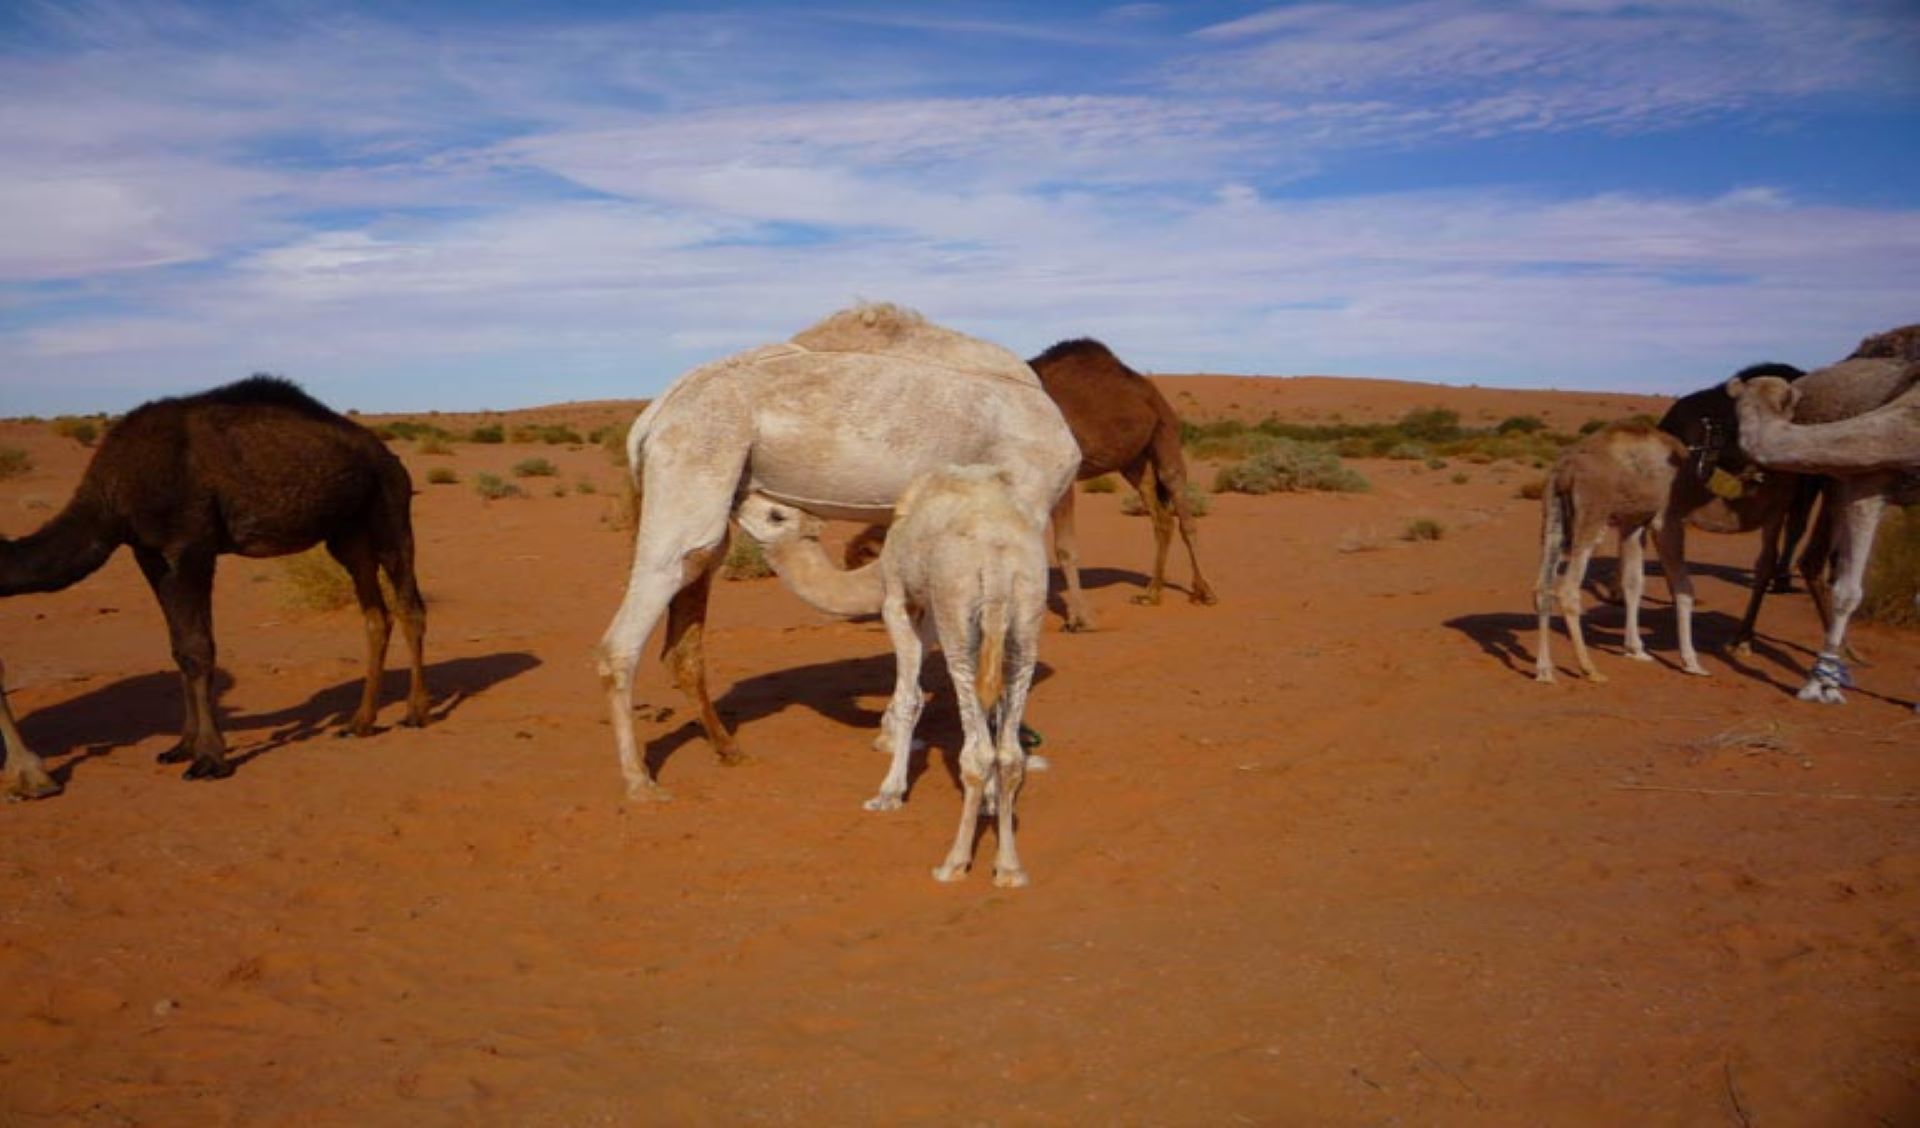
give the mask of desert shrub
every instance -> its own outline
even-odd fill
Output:
[[[429,469],[426,476],[427,482],[431,484],[453,484],[459,482],[459,476],[452,468],[442,466]]]
[[[1546,482],[1544,477],[1538,477],[1521,483],[1516,492],[1517,497],[1529,500],[1538,500],[1544,496]]]
[[[1190,513],[1195,517],[1202,517],[1208,515],[1211,509],[1211,501],[1209,496],[1189,481],[1184,483],[1184,496]],[[1123,514],[1131,516],[1142,516],[1147,514],[1146,505],[1137,492],[1130,492],[1121,498],[1120,509]]]
[[[733,581],[766,578],[775,574],[758,541],[746,535],[736,535],[731,540],[726,558],[723,562],[720,571],[722,578]]]
[[[1431,442],[1446,442],[1460,437],[1463,433],[1457,412],[1439,407],[1412,409],[1397,422],[1396,428],[1402,435],[1415,440]]]
[[[1920,609],[1915,606],[1915,596],[1920,593],[1920,509],[1908,507],[1904,509],[1888,509],[1877,534],[1873,553],[1865,579],[1864,595],[1857,613],[1860,618],[1893,625],[1920,626]]]
[[[1508,416],[1495,427],[1496,433],[1501,435],[1518,434],[1530,434],[1545,430],[1546,426],[1543,420],[1531,415]]]
[[[474,428],[468,433],[467,440],[472,443],[483,444],[502,444],[505,440],[504,430],[498,423]]]
[[[304,552],[282,558],[279,563],[280,603],[289,609],[307,611],[329,611],[351,604],[355,599],[352,581],[345,569],[323,547],[317,546]]]
[[[1117,492],[1117,482],[1113,475],[1107,474],[1088,480],[1082,484],[1083,492],[1090,494],[1111,494]]]
[[[1444,459],[1436,456],[1428,459],[1425,464],[1428,470],[1439,470],[1448,467],[1448,462]]]
[[[403,419],[390,422],[377,429],[375,433],[383,433],[383,437],[397,437],[411,441],[423,438],[431,438],[444,440],[451,437],[450,433],[437,425],[409,419]]]
[[[626,440],[631,424],[605,427],[594,433],[593,440],[605,449],[614,465],[626,467],[628,459],[626,445]]]
[[[588,478],[582,477],[577,482],[575,486],[576,492],[583,495],[592,495],[597,493],[597,487],[594,481]]]
[[[515,497],[525,497],[525,492],[516,484],[507,482],[496,475],[483,472],[476,477],[475,484],[476,491],[484,498],[490,500]]]
[[[1239,462],[1219,468],[1214,486],[1215,492],[1236,492],[1254,494],[1288,491],[1320,490],[1338,492],[1363,492],[1371,488],[1362,476],[1342,464],[1338,456],[1323,445],[1276,438],[1264,449]]]
[[[1584,436],[1597,432],[1608,424],[1608,420],[1593,418],[1584,422],[1579,429],[1578,434]]]
[[[511,441],[518,443],[544,443],[550,445],[572,444],[576,445],[585,441],[570,426],[563,424],[530,424],[516,427],[511,434]]]
[[[1410,521],[1401,534],[1402,539],[1411,542],[1437,541],[1443,538],[1445,530],[1439,522],[1426,518],[1421,518]]]
[[[535,477],[551,477],[556,476],[558,472],[555,466],[545,458],[533,458],[520,461],[513,466],[511,471],[514,476],[522,478]]]
[[[1428,446],[1418,442],[1401,442],[1394,445],[1385,452],[1385,457],[1391,460],[1402,461],[1424,460],[1430,457]]]
[[[0,479],[4,479],[19,476],[31,470],[34,464],[30,454],[25,450],[9,446],[0,446]]]
[[[1450,480],[1453,484],[1460,485],[1467,484],[1470,480],[1469,475],[1464,472],[1456,472],[1450,476]]]
[[[453,450],[444,439],[438,436],[428,436],[419,443],[416,449],[419,454],[442,456],[453,454]]]
[[[63,416],[55,419],[52,425],[53,432],[58,436],[72,439],[84,446],[92,446],[100,435],[99,427],[94,420],[79,417]]]

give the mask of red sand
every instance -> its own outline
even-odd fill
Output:
[[[399,443],[414,471],[436,724],[335,740],[358,691],[358,613],[286,611],[279,562],[224,559],[215,608],[235,777],[191,785],[154,761],[179,721],[162,619],[126,553],[69,591],[0,601],[14,709],[69,788],[61,798],[0,808],[0,1124],[877,1123],[1911,1124],[1920,1114],[1920,848],[1913,835],[1920,729],[1912,714],[1920,635],[1859,626],[1860,688],[1841,709],[1794,701],[1818,628],[1804,596],[1771,601],[1752,660],[1725,656],[1753,540],[1695,535],[1708,680],[1677,673],[1663,584],[1647,617],[1654,665],[1621,659],[1617,606],[1590,615],[1607,684],[1531,681],[1538,504],[1516,496],[1529,466],[1363,462],[1369,495],[1216,496],[1201,547],[1221,605],[1134,607],[1151,537],[1109,494],[1084,497],[1080,523],[1099,632],[1047,635],[1030,715],[1054,764],[1021,797],[1029,890],[996,891],[981,868],[957,887],[930,879],[957,817],[956,726],[942,668],[930,666],[929,762],[900,813],[862,811],[885,766],[869,744],[892,674],[880,626],[823,620],[768,580],[716,588],[712,677],[753,761],[720,768],[657,666],[642,669],[639,723],[673,803],[625,803],[590,651],[619,599],[628,538],[605,527],[619,473],[600,449],[456,446],[453,456],[420,456]],[[1339,380],[1182,377],[1165,385],[1190,416],[1378,419],[1437,404],[1476,424],[1529,412],[1560,426],[1660,407],[1656,400]],[[30,531],[66,499],[88,453],[40,425],[3,424],[0,442],[29,449],[38,468],[0,485],[0,534]],[[483,503],[470,480],[537,454],[599,491]],[[1445,526],[1437,543],[1398,539],[1416,517]],[[425,485],[439,464],[460,472],[461,485]],[[396,671],[382,723],[401,716]]]

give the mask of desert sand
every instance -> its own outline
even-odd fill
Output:
[[[1079,525],[1098,632],[1046,635],[1029,716],[1052,763],[1020,796],[1028,890],[993,889],[988,839],[968,881],[932,881],[955,817],[957,727],[943,667],[929,663],[928,751],[903,811],[862,810],[886,766],[869,742],[891,686],[891,652],[878,622],[823,619],[768,579],[716,586],[710,676],[751,762],[720,767],[658,665],[641,668],[638,725],[671,803],[626,802],[591,653],[623,586],[630,537],[610,527],[621,472],[600,448],[458,445],[439,457],[396,443],[412,470],[435,723],[403,729],[397,641],[378,735],[335,738],[356,697],[362,641],[358,611],[290,611],[280,562],[223,558],[215,609],[233,779],[190,783],[154,758],[176,735],[181,710],[162,620],[128,553],[68,591],[0,600],[0,634],[15,712],[67,791],[0,809],[0,1124],[192,1124],[1893,1124],[1920,1120],[1920,724],[1913,716],[1920,634],[1858,624],[1858,688],[1840,708],[1795,701],[1819,628],[1804,594],[1772,599],[1752,658],[1727,655],[1756,541],[1693,534],[1705,680],[1680,674],[1664,584],[1649,583],[1649,665],[1621,658],[1617,605],[1588,616],[1605,684],[1531,678],[1539,503],[1518,496],[1531,465],[1360,461],[1369,494],[1216,496],[1200,544],[1220,605],[1136,606],[1152,538],[1111,493],[1083,497]],[[1655,398],[1338,380],[1164,377],[1173,403],[1191,418],[1392,419],[1413,407],[1451,406],[1471,425],[1529,412],[1559,428],[1663,407]],[[27,533],[64,503],[90,453],[42,424],[6,423],[0,441],[30,451],[36,469],[0,484],[0,534]],[[524,499],[483,501],[472,478],[538,455],[560,466]],[[631,404],[529,411],[584,426],[632,416]],[[1444,527],[1437,542],[1399,539],[1421,517]],[[432,466],[457,470],[459,485],[426,485]]]

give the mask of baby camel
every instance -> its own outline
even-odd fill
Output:
[[[1683,670],[1700,676],[1708,673],[1698,662],[1691,635],[1693,588],[1677,543],[1680,521],[1670,515],[1674,482],[1687,453],[1680,441],[1645,422],[1631,421],[1608,426],[1569,448],[1552,467],[1543,497],[1542,559],[1536,597],[1539,636],[1535,678],[1543,683],[1555,680],[1549,648],[1551,611],[1558,602],[1580,669],[1594,682],[1607,680],[1590,662],[1581,629],[1581,586],[1592,555],[1610,526],[1618,530],[1621,582],[1626,610],[1624,641],[1628,657],[1650,662],[1638,629],[1639,602],[1644,589],[1644,536],[1650,527],[1673,595]],[[1564,574],[1559,571],[1563,556],[1567,562]]]
[[[984,794],[995,794],[999,836],[994,883],[1007,888],[1028,884],[1015,846],[1014,805],[1026,768],[1019,727],[1034,672],[1048,582],[1043,526],[1013,501],[1012,479],[1004,469],[976,464],[927,471],[909,484],[896,503],[894,520],[876,563],[835,576],[818,545],[818,520],[756,493],[735,512],[742,529],[763,543],[769,559],[795,591],[821,609],[843,614],[872,609],[875,570],[879,571],[879,607],[897,656],[896,686],[882,722],[882,738],[891,746],[890,768],[869,810],[897,809],[905,795],[912,735],[924,705],[919,677],[926,644],[938,639],[955,689],[965,737],[958,761],[964,789],[963,809],[954,845],[933,876],[942,881],[959,880],[970,867],[973,836]]]

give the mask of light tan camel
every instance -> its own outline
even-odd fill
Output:
[[[1550,654],[1551,614],[1558,604],[1580,668],[1593,681],[1607,681],[1590,660],[1581,629],[1581,586],[1592,555],[1610,526],[1618,531],[1621,581],[1626,612],[1624,643],[1628,658],[1651,661],[1639,634],[1638,613],[1644,586],[1644,538],[1652,530],[1675,605],[1682,668],[1689,673],[1704,676],[1692,643],[1693,588],[1675,533],[1683,523],[1673,511],[1675,481],[1687,455],[1681,441],[1643,421],[1611,424],[1564,451],[1551,469],[1542,502],[1542,558],[1536,593],[1538,624],[1536,680],[1551,683],[1555,676]]]
[[[1860,415],[1828,423],[1795,423],[1794,407],[1799,396],[1792,384],[1771,377],[1744,382],[1733,380],[1726,386],[1740,414],[1740,444],[1752,459],[1777,469],[1842,477],[1896,470],[1920,469],[1920,388],[1912,389],[1884,405]]]
[[[1739,415],[1742,446],[1763,465],[1775,465],[1761,452],[1787,444],[1770,453],[1787,454],[1801,428],[1827,435],[1880,435],[1871,449],[1886,450],[1900,442],[1900,424],[1912,422],[1903,409],[1860,425],[1857,420],[1906,401],[1920,383],[1920,326],[1907,326],[1865,339],[1849,358],[1794,381],[1790,392],[1764,379],[1730,382],[1727,388]],[[1864,594],[1864,578],[1877,530],[1889,497],[1902,487],[1898,470],[1822,466],[1820,471],[1834,478],[1826,504],[1831,512],[1832,580],[1822,644],[1807,681],[1796,695],[1804,700],[1838,705],[1851,681],[1844,659],[1847,627]],[[1769,417],[1771,409],[1791,410],[1793,425]],[[1840,433],[1823,430],[1834,426],[1851,428]]]
[[[4,761],[4,771],[0,773],[0,796],[8,800],[42,798],[59,792],[60,787],[47,773],[41,760],[28,746],[19,731],[5,694],[5,665],[0,662],[0,761]]]
[[[1886,500],[1920,467],[1920,386],[1879,408],[1831,423],[1792,423],[1800,396],[1795,386],[1768,377],[1746,382],[1730,381],[1727,387],[1740,414],[1741,445],[1757,462],[1787,470],[1828,475],[1836,479],[1829,505],[1836,517],[1832,613],[1809,679],[1797,694],[1802,700],[1839,704],[1852,680],[1842,658],[1846,625],[1864,595],[1864,576]]]
[[[933,325],[911,312],[885,304],[861,306],[833,315],[785,343],[756,348],[693,370],[680,378],[639,416],[627,438],[639,509],[632,570],[621,606],[599,645],[598,662],[630,797],[663,797],[639,756],[632,718],[631,685],[639,653],[663,613],[668,617],[663,653],[679,687],[691,697],[723,763],[741,759],[738,747],[714,710],[705,685],[702,634],[713,573],[724,555],[728,519],[738,499],[755,492],[817,516],[868,522],[890,520],[895,501],[915,475],[934,467],[975,462],[1006,469],[1014,505],[1041,523],[1071,481],[1080,456],[1068,426],[1028,365],[1003,348]]]
[[[965,738],[958,761],[965,795],[955,843],[933,875],[941,881],[959,880],[970,868],[973,834],[984,795],[994,796],[999,838],[994,881],[998,886],[1025,886],[1028,880],[1015,847],[1014,804],[1027,766],[1019,727],[1035,667],[1048,583],[1044,526],[1014,503],[1008,471],[987,465],[933,470],[917,478],[901,496],[877,563],[830,580],[830,595],[813,601],[824,609],[866,607],[873,593],[872,572],[880,574],[881,611],[897,656],[896,685],[882,723],[881,737],[891,754],[889,770],[868,810],[898,809],[904,800],[913,734],[924,704],[919,675],[927,643],[939,641],[955,691]],[[827,559],[818,546],[818,521],[757,495],[746,500],[736,514],[744,531],[761,541],[776,568],[797,563],[812,570]]]

